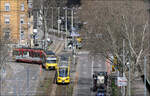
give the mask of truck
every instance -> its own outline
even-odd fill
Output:
[[[96,90],[103,92],[103,93],[106,92],[107,86],[107,81],[108,77],[107,72],[94,72],[93,77],[93,89],[92,87],[93,91],[98,91]]]

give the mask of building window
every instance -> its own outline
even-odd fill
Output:
[[[28,5],[29,8],[32,8],[32,2],[29,2]]]
[[[21,40],[24,40],[24,30],[21,30],[20,36]]]
[[[24,4],[22,2],[21,7],[21,11],[24,11]]]
[[[5,16],[5,22],[4,20],[5,24],[10,24],[10,20],[9,16]]]
[[[10,36],[10,32],[5,32],[4,39],[9,40]]]
[[[4,31],[4,38],[5,40],[9,40],[10,38],[10,29],[9,28],[5,28]]]
[[[10,4],[9,3],[5,3],[5,11],[10,11]]]
[[[20,20],[21,25],[22,24],[24,24],[24,19],[22,17]]]

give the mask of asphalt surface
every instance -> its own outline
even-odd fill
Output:
[[[11,96],[16,95],[14,96],[29,95],[34,95],[36,92],[36,88],[38,84],[40,76],[40,66],[36,64],[31,64],[33,65],[25,63],[8,62],[11,68],[8,70],[12,72],[7,72],[7,75],[4,80],[6,82],[2,84],[1,85],[1,96]],[[8,71],[7,69],[6,71]]]
[[[106,71],[105,61],[102,57],[102,56],[99,55],[94,57],[93,56],[89,56],[88,52],[82,52],[84,53],[80,52],[82,53],[78,54],[78,59],[79,57],[76,71],[77,76],[76,74],[77,84],[74,86],[76,86],[74,90],[74,92],[73,96],[95,96],[96,93],[94,93],[91,91],[92,85],[92,73],[95,71]]]
[[[5,72],[1,73],[3,76],[1,77],[3,77],[0,81],[0,96],[24,96],[28,95],[26,96],[37,95],[35,94],[40,93],[40,91],[36,91],[38,86],[39,86],[40,81],[42,81],[44,79],[46,71],[45,73],[40,67],[40,65],[36,64],[23,63],[11,62],[7,62],[7,66],[5,66],[6,68],[5,67]],[[57,45],[58,42],[60,42],[59,38],[58,38],[54,36],[48,36],[55,40],[54,44],[52,45]],[[42,34],[41,32],[39,40],[42,39]],[[53,46],[52,50],[56,49],[55,48],[55,46]],[[7,57],[8,60],[12,58],[8,57]],[[42,91],[41,93],[43,93]]]

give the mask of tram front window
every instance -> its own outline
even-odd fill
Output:
[[[59,71],[59,77],[67,77],[68,69],[69,68],[60,68]]]
[[[56,63],[56,60],[46,60],[47,63]]]

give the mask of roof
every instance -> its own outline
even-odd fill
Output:
[[[67,68],[68,64],[68,61],[60,61],[58,66],[61,67],[65,67],[66,66]]]
[[[106,76],[107,74],[107,72],[103,72],[95,71],[94,74],[97,75],[102,75]]]
[[[52,51],[45,51],[46,55],[54,55],[56,54]]]
[[[60,56],[60,61],[68,61],[68,57],[63,55],[64,56]]]

